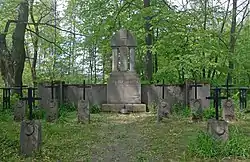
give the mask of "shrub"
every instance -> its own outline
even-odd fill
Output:
[[[101,111],[101,109],[99,105],[95,104],[93,104],[90,108],[90,113],[95,114],[102,112]]]

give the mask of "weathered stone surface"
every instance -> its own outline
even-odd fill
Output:
[[[107,103],[110,104],[140,104],[141,102],[141,87],[140,80],[138,76],[135,72],[112,72],[108,81],[107,88]]]
[[[228,122],[231,121],[235,120],[235,117],[234,104],[232,99],[227,99],[222,101],[223,103],[223,107],[222,116],[224,120]]]
[[[227,122],[223,120],[210,119],[208,120],[207,129],[208,133],[214,137],[215,138],[220,140],[227,141],[229,137],[229,133],[228,124]]]
[[[105,112],[118,112],[116,113],[120,112],[120,110],[124,108],[124,105],[125,105],[125,106],[129,113],[130,112],[146,112],[146,104],[107,104],[102,104],[102,111]]]
[[[164,118],[168,118],[170,113],[171,113],[171,108],[166,99],[160,99],[157,108],[158,106],[157,111],[157,121],[159,122]]]
[[[79,100],[78,103],[78,122],[82,123],[86,123],[90,121],[90,115],[89,106],[89,102],[86,100]]]
[[[27,101],[19,100],[18,100],[14,109],[14,121],[20,122],[20,121],[24,120],[25,116],[26,102]]]
[[[34,151],[39,151],[41,150],[42,138],[42,130],[40,121],[36,120],[30,120],[32,121],[27,120],[29,121],[22,121],[21,123],[20,140],[21,154],[27,156],[31,156]]]
[[[202,106],[202,100],[200,99],[192,99],[191,98],[190,103],[191,112],[197,114],[202,114],[203,113]]]
[[[48,109],[47,107],[46,117],[46,121],[48,122],[52,122],[58,119],[58,103],[56,99],[52,99],[54,100],[50,100],[49,105]]]

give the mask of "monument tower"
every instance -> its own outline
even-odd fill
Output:
[[[139,77],[135,70],[135,55],[136,41],[133,35],[129,31],[125,29],[121,29],[113,36],[111,40],[112,54],[112,71],[108,80],[107,87],[107,104],[102,104],[102,111],[118,112],[125,107],[128,111],[133,112],[146,112],[146,105],[141,103],[141,85]]]

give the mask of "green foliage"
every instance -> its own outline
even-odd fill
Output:
[[[208,119],[215,118],[216,113],[215,112],[215,108],[208,108],[203,111],[203,115],[204,119]]]
[[[62,118],[60,117],[65,117],[65,115],[66,115],[70,112],[76,111],[76,108],[74,104],[70,103],[66,103],[59,106],[59,117]]]
[[[178,104],[174,104],[176,105],[173,105],[172,110],[173,115],[179,116],[182,117],[189,117],[191,114],[191,109],[182,105]]]
[[[90,106],[90,113],[92,114],[96,114],[101,112],[101,107],[99,105],[95,104],[94,104]]]
[[[229,140],[226,142],[220,141],[213,138],[205,132],[201,131],[198,134],[196,139],[191,141],[188,147],[188,153],[192,156],[202,158],[216,158],[220,159],[221,158],[232,157],[236,157],[249,158],[250,156],[250,140],[247,135],[241,132],[236,128],[238,127],[230,127]]]

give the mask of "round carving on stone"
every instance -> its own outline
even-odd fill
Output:
[[[24,106],[24,102],[20,102],[20,100],[17,104],[18,109],[19,108],[22,108]]]
[[[28,136],[31,136],[35,131],[34,121],[28,121],[27,123],[26,121],[26,126],[27,126],[25,130],[25,134]]]
[[[201,107],[201,104],[199,100],[196,100],[194,103],[194,107],[198,109],[199,108]]]
[[[227,100],[226,102],[226,106],[229,107],[233,106],[232,105],[232,104],[231,100]]]

